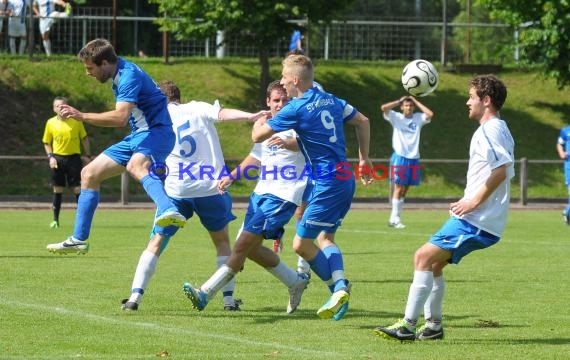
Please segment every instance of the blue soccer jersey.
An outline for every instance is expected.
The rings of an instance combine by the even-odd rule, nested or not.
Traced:
[[[113,78],[112,88],[117,102],[127,102],[134,103],[135,107],[130,115],[129,122],[132,132],[136,132],[158,126],[172,126],[171,118],[167,109],[167,99],[160,89],[150,76],[135,64],[120,58],[119,59],[116,72]]]
[[[293,99],[277,113],[277,115],[268,121],[268,125],[276,132],[294,129],[300,140],[300,147],[313,173],[319,176],[326,176],[335,171],[338,164],[346,162],[346,146],[344,134],[344,123],[356,116],[357,110],[343,100],[338,98],[331,94],[312,88],[304,93],[302,97]]]
[[[565,126],[567,127],[562,128],[558,139],[558,143],[563,146],[564,149],[566,153],[570,153],[570,126]]]

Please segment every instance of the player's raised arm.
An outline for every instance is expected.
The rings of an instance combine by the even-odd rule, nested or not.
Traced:
[[[115,110],[113,110],[101,113],[84,113],[66,104],[59,105],[60,112],[64,118],[74,118],[89,124],[102,127],[123,127],[127,125],[130,116],[135,104],[128,102],[117,102]]]
[[[256,122],[253,127],[252,134],[252,138],[253,142],[257,143],[262,142],[272,136],[276,132],[265,122]]]

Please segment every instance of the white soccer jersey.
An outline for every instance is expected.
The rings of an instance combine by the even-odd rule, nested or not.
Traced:
[[[476,130],[472,138],[470,146],[470,157],[467,175],[467,183],[464,194],[465,199],[472,198],[489,177],[492,170],[503,165],[507,164],[507,177],[489,197],[472,212],[461,217],[471,224],[483,230],[500,237],[506,224],[510,197],[510,181],[514,176],[514,141],[506,123],[496,117],[487,121]]]
[[[52,0],[34,0],[34,3],[38,5],[39,12],[41,17],[49,17],[52,12],[56,12],[56,2]]]
[[[169,103],[168,108],[172,121],[174,133],[176,134],[176,141],[172,151],[165,161],[170,172],[165,180],[165,189],[167,194],[174,198],[193,198],[210,196],[218,194],[217,184],[221,170],[225,167],[224,159],[218,136],[214,123],[218,121],[220,109],[219,103],[214,105],[203,102],[192,101],[185,104]]]
[[[252,156],[261,162],[261,168],[259,174],[259,179],[254,191],[258,195],[268,194],[272,194],[284,200],[292,202],[299,206],[302,201],[302,196],[306,186],[307,181],[307,177],[300,178],[305,166],[305,162],[304,157],[300,151],[292,151],[287,149],[267,146],[268,139],[263,142],[255,144],[250,154]],[[283,139],[290,139],[296,137],[296,133],[292,130],[288,130],[276,134]]]
[[[413,113],[413,117],[409,118],[405,117],[402,113],[390,110],[388,114],[384,113],[384,119],[391,123],[393,127],[392,145],[395,153],[400,156],[410,159],[416,159],[420,158],[419,147],[421,128],[432,120],[427,118],[426,114],[419,112]]]

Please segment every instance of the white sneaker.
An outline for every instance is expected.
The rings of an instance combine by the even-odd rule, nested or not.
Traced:
[[[392,227],[396,229],[402,229],[406,228],[406,225],[402,224],[404,223],[398,222],[394,222],[396,223],[390,222],[388,223],[389,227]]]
[[[287,308],[287,314],[290,314],[294,312],[300,304],[302,295],[304,291],[307,287],[309,280],[306,274],[298,273],[298,278],[295,284],[289,288],[289,296],[290,294],[289,302]]]
[[[88,240],[84,241],[78,240],[71,236],[64,241],[60,243],[48,244],[47,249],[49,252],[61,254],[75,253],[78,254],[86,254],[89,250],[90,246]]]
[[[155,225],[162,226],[160,227],[175,226],[181,228],[186,224],[187,220],[183,215],[176,211],[172,211],[168,210],[170,211],[166,211],[159,216],[155,218]]]

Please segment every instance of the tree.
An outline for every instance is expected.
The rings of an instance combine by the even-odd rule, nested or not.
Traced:
[[[179,40],[189,38],[207,38],[215,35],[218,30],[223,30],[231,34],[238,33],[245,36],[257,49],[261,67],[260,86],[260,104],[265,104],[265,88],[270,81],[269,76],[269,48],[280,39],[287,38],[296,25],[287,22],[290,20],[306,19],[311,22],[324,21],[331,21],[354,0],[299,0],[277,1],[235,0],[150,0],[150,2],[159,4],[159,11],[167,16],[159,20],[161,30],[170,32]]]
[[[526,62],[542,64],[545,68],[545,76],[555,78],[560,89],[570,85],[570,46],[570,0],[480,0],[485,5],[492,9],[492,15],[520,28],[520,43],[522,59]]]

